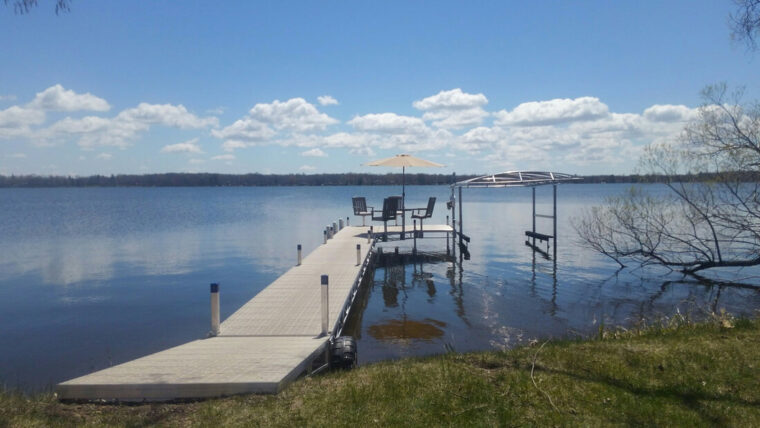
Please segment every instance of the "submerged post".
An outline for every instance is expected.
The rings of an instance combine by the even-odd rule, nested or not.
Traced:
[[[462,235],[463,231],[463,226],[462,205],[462,187],[459,187],[459,199],[458,203],[459,213],[459,239],[460,249],[463,245],[463,239]]]
[[[329,304],[328,275],[321,275],[321,311],[322,315],[321,330],[321,336],[325,336],[328,334],[329,312]]]
[[[358,267],[361,263],[361,248],[360,244],[356,244],[356,251],[357,249],[356,256],[356,260],[357,260],[356,264]]]
[[[532,186],[532,233],[533,231],[532,244],[535,249],[535,243],[536,221],[536,188]]]
[[[220,312],[219,289],[219,285],[216,283],[212,283],[210,286],[211,325],[210,336],[218,336],[220,332]]]
[[[553,258],[556,265],[557,253],[557,184],[553,184],[553,233],[554,239]]]
[[[416,256],[417,246],[417,230],[416,228],[417,222],[416,218],[414,221],[414,228],[413,235],[414,239],[413,244],[413,252]]]
[[[297,266],[300,266],[302,261],[302,246],[303,245],[299,244],[297,246]]]

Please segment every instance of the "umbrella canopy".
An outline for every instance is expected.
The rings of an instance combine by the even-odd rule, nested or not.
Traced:
[[[443,167],[444,165],[412,156],[408,154],[399,154],[393,157],[370,162],[364,165],[374,166],[402,167],[402,207],[405,207],[405,167]]]
[[[393,157],[370,162],[364,165],[373,166],[406,167],[443,167],[444,165],[412,156],[408,154],[399,154]]]

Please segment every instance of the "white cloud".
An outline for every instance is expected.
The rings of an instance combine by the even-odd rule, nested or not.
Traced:
[[[107,160],[111,160],[113,157],[113,155],[109,153],[101,153],[96,156],[97,159]]]
[[[495,113],[496,119],[494,123],[500,126],[534,126],[553,125],[577,121],[584,121],[600,119],[609,114],[608,106],[595,97],[583,97],[574,99],[555,99],[546,101],[522,103],[510,112],[504,110]]]
[[[224,155],[220,155],[214,156],[210,159],[215,160],[223,160],[230,161],[236,159],[235,155],[231,154],[222,154]]]
[[[312,157],[327,157],[327,155],[325,152],[318,148],[314,148],[303,152],[302,151],[301,156]]]
[[[283,102],[276,100],[268,104],[264,103],[256,104],[249,112],[250,118],[257,121],[270,125],[276,129],[281,130],[309,131],[320,130],[324,130],[328,126],[337,123],[338,121],[319,111],[311,104],[302,98],[293,98]]]
[[[137,138],[140,133],[147,132],[153,124],[184,129],[195,129],[215,125],[219,122],[215,117],[209,117],[201,118],[191,113],[182,105],[140,103],[137,107],[124,110],[114,117],[106,118],[95,116],[88,116],[76,119],[68,117],[57,122],[35,134],[35,140],[40,144],[51,144],[73,138],[78,138],[78,145],[85,149],[89,149],[98,146],[112,146],[122,148],[128,147]]]
[[[166,153],[189,153],[202,154],[203,152],[198,144],[198,138],[193,138],[193,139],[180,143],[169,145],[164,146],[161,150],[161,152]]]
[[[317,169],[315,166],[307,165],[303,165],[298,169],[301,171],[313,171]]]
[[[110,109],[110,105],[103,99],[88,93],[78,94],[72,90],[66,90],[59,83],[41,92],[37,93],[34,99],[29,105],[29,107],[43,110],[62,111],[78,111],[82,110],[99,111],[106,111]]]
[[[337,100],[333,97],[329,95],[323,95],[325,96],[320,96],[317,98],[320,105],[324,106],[333,105],[337,105],[339,104]]]
[[[218,119],[215,117],[209,117],[201,118],[191,113],[182,105],[140,103],[137,107],[124,110],[117,115],[116,119],[128,122],[136,122],[146,124],[157,124],[184,129],[196,129],[218,125]]]
[[[465,93],[459,88],[446,91],[442,91],[435,95],[414,102],[413,107],[427,112],[421,118],[426,121],[432,121],[433,125],[439,128],[450,129],[458,129],[478,125],[489,115],[483,108],[488,102],[484,94],[471,94]]]
[[[423,134],[427,132],[427,127],[421,119],[416,117],[398,115],[394,113],[381,113],[377,114],[370,114],[355,117],[347,123],[359,131],[394,134]]]
[[[471,94],[465,93],[459,88],[446,91],[442,91],[435,95],[414,102],[413,106],[420,110],[439,110],[443,109],[452,110],[463,110],[486,105],[488,101],[484,94]]]
[[[691,120],[695,118],[697,114],[697,111],[682,105],[654,105],[644,110],[643,115],[646,119],[655,122],[683,122]]]
[[[267,125],[251,118],[245,118],[236,121],[232,124],[220,130],[212,130],[211,132],[214,137],[227,140],[225,143],[225,149],[229,150],[237,148],[241,148],[267,141],[276,135],[276,132]]]
[[[16,106],[12,106],[8,108],[0,111],[0,132],[4,129],[12,129],[25,128],[31,125],[37,125],[43,123],[45,120],[45,113],[39,110]]]

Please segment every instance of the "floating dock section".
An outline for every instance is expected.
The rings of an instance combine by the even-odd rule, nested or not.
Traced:
[[[342,327],[351,304],[369,264],[372,245],[367,233],[369,227],[345,227],[302,260],[301,264],[290,269],[223,322],[218,336],[192,342],[61,383],[56,388],[59,399],[92,400],[148,401],[214,397],[245,393],[277,393],[311,367],[312,362],[328,350],[330,335],[322,336],[321,275],[329,275],[329,324],[332,335]]]

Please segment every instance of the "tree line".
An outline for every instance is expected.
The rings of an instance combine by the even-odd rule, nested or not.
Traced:
[[[146,174],[98,175],[86,176],[0,175],[0,187],[10,188],[61,187],[194,187],[251,186],[338,186],[371,185],[402,185],[402,174],[337,173],[327,174],[263,174],[259,173],[239,174],[197,173],[161,173],[159,174]],[[658,174],[610,175],[594,175],[580,176],[582,180],[570,182],[567,184],[586,183],[664,183],[672,181],[681,182],[706,182],[713,181],[718,177],[713,173],[702,173],[671,176]],[[475,175],[430,174],[405,174],[405,183],[409,185],[449,185],[456,181],[474,178]],[[742,171],[733,173],[736,180],[745,182],[760,181],[760,172]]]

